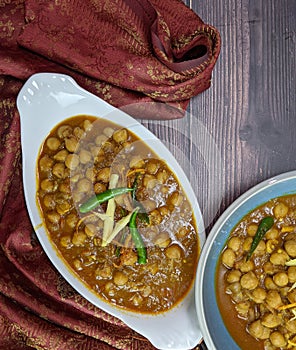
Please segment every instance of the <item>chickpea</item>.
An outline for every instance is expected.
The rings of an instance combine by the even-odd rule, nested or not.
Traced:
[[[253,239],[252,237],[248,237],[244,240],[243,245],[242,247],[245,252],[248,252],[250,249]]]
[[[146,212],[150,212],[156,209],[156,202],[151,199],[148,199],[144,201],[143,204],[146,211]],[[161,213],[161,209],[160,211],[161,208],[159,208],[159,212]]]
[[[112,136],[115,142],[119,143],[120,144],[126,142],[128,138],[128,131],[125,129],[122,129],[115,131]]]
[[[182,239],[183,238],[189,233],[187,228],[185,227],[181,227],[177,233],[177,235],[178,239]]]
[[[85,131],[89,131],[91,130],[93,126],[91,121],[86,119],[87,120],[84,120],[83,124],[83,128]]]
[[[90,149],[90,151],[96,163],[99,163],[104,160],[105,156],[105,154],[103,148],[99,146],[91,146]]]
[[[254,289],[258,286],[259,282],[254,272],[250,271],[242,276],[240,282],[242,287],[249,290],[253,290]]]
[[[177,244],[172,244],[171,246],[167,247],[165,252],[166,256],[170,259],[180,259],[182,256],[182,252],[183,254],[181,247]]]
[[[114,133],[114,129],[110,127],[105,127],[103,131],[104,135],[108,137],[108,138],[112,137],[113,133]]]
[[[273,290],[269,290],[267,294],[266,301],[269,306],[270,307],[276,309],[282,305],[283,304],[282,301],[281,297],[278,291]]]
[[[262,318],[261,322],[263,326],[270,328],[274,328],[279,326],[280,325],[282,320],[281,316],[275,313],[266,313]]]
[[[77,191],[80,193],[86,193],[90,191],[92,187],[92,183],[87,179],[86,178],[79,180],[77,184]]]
[[[101,145],[108,139],[106,135],[102,134],[100,135],[98,135],[95,140],[96,145],[100,146]]]
[[[163,184],[168,180],[169,176],[168,172],[165,170],[159,170],[156,175],[157,180],[161,183]]]
[[[251,307],[251,305],[250,301],[239,301],[235,306],[236,311],[237,311],[240,316],[246,319],[248,317],[249,311]]]
[[[56,208],[57,212],[61,215],[63,215],[67,213],[71,208],[71,206],[69,202],[67,201],[63,201],[63,202],[58,204]]]
[[[78,139],[81,139],[84,135],[85,134],[84,130],[79,127],[75,127],[73,131],[73,135]]]
[[[68,151],[73,153],[74,151],[75,153],[76,147],[77,149],[78,142],[75,137],[71,137],[66,139],[65,140],[65,146]]]
[[[57,134],[60,139],[63,139],[70,136],[72,133],[72,127],[68,125],[63,125],[59,127],[57,131]]]
[[[62,236],[60,240],[60,244],[65,248],[70,248],[72,244],[71,242],[71,238],[68,234],[67,236]]]
[[[118,286],[122,286],[126,284],[128,281],[128,276],[124,273],[120,271],[118,271],[114,273],[113,279],[114,283]]]
[[[135,306],[139,306],[143,301],[143,297],[139,294],[138,293],[134,295],[132,299],[132,301],[134,305]]]
[[[105,191],[106,191],[107,188],[106,185],[100,182],[96,182],[98,183],[95,183],[94,187],[94,191],[96,194],[101,193]]]
[[[142,294],[144,297],[148,297],[151,293],[152,292],[152,288],[148,285],[146,286],[145,287],[142,292]]]
[[[244,261],[244,260],[238,264],[238,268],[242,273],[246,273],[250,271],[254,270],[254,268],[255,266],[253,261],[252,260]]]
[[[129,167],[132,168],[137,168],[135,169],[143,168],[145,165],[145,163],[142,157],[138,155],[137,156],[133,156],[131,159],[129,163]]]
[[[77,168],[79,164],[79,156],[76,154],[70,154],[66,157],[65,162],[66,167],[70,169],[71,170],[73,170]]]
[[[150,188],[150,189],[155,187],[159,183],[154,175],[150,174],[145,174],[143,178],[143,186],[146,188]],[[153,185],[150,185],[151,184]]]
[[[104,288],[106,293],[110,296],[114,296],[115,294],[114,285],[113,283],[109,281],[109,282],[106,283]]]
[[[266,252],[270,254],[274,252],[276,249],[279,242],[277,241],[279,240],[273,239],[269,239],[266,243]]]
[[[272,344],[273,345],[278,348],[282,348],[286,346],[287,343],[284,337],[279,331],[276,331],[270,334],[270,340]]]
[[[77,231],[79,232],[74,232],[72,239],[72,243],[76,246],[80,246],[84,245],[84,243],[87,237],[85,233],[81,231]]]
[[[248,329],[250,334],[255,338],[263,340],[266,339],[268,339],[270,334],[270,329],[266,327],[265,327],[261,324],[260,320],[257,320],[250,324],[249,329]]]
[[[121,264],[128,266],[132,266],[136,264],[138,260],[138,258],[137,253],[130,249],[124,251],[124,255],[123,253],[120,258],[121,262]]]
[[[160,164],[157,160],[153,159],[151,159],[151,161],[150,159],[146,165],[146,169],[148,174],[155,175],[157,172],[159,168]]]
[[[263,268],[264,272],[269,275],[272,275],[276,273],[277,271],[278,273],[278,267],[277,265],[273,265],[270,261],[268,261],[264,263]]]
[[[52,171],[53,175],[60,179],[63,179],[65,176],[65,167],[64,163],[56,163],[53,167]]]
[[[48,220],[52,223],[54,224],[58,224],[60,220],[60,216],[57,212],[53,211],[52,212],[48,212],[47,215]]]
[[[154,209],[154,210],[150,212],[149,217],[150,223],[154,225],[157,225],[161,223],[162,219],[162,217],[158,209]]]
[[[85,174],[86,178],[87,178],[92,182],[96,181],[95,180],[95,175],[92,167],[88,167],[86,170]]]
[[[66,159],[68,154],[70,153],[65,149],[63,149],[57,153],[52,157],[59,162],[65,162]]]
[[[50,194],[46,194],[43,198],[43,202],[44,206],[48,209],[54,209],[56,204],[55,202],[54,195]]]
[[[53,180],[48,179],[44,179],[44,181],[43,179],[40,185],[41,189],[48,193],[56,191],[57,187],[58,187],[57,183]]]
[[[178,207],[182,204],[183,200],[183,195],[176,191],[174,192],[173,192],[169,199],[169,201],[174,207]]]
[[[86,164],[90,162],[91,162],[92,158],[92,156],[91,152],[90,152],[86,150],[81,150],[79,153],[79,159],[81,164]]]
[[[84,231],[88,237],[93,237],[96,233],[96,226],[93,224],[87,224],[85,227]]]
[[[228,248],[223,252],[222,257],[222,263],[227,267],[231,268],[234,266],[236,255],[235,257],[235,253],[232,249]]]
[[[296,290],[294,289],[292,289],[287,295],[287,297],[290,303],[295,303],[296,301]]]
[[[127,141],[123,143],[122,146],[125,150],[131,150],[132,148],[132,142],[128,141]]]
[[[158,264],[155,262],[156,263],[147,264],[143,266],[145,270],[147,270],[153,275],[155,275],[159,270]]]
[[[74,203],[78,203],[79,202],[83,199],[84,195],[84,193],[82,192],[72,191],[72,199]]]
[[[227,273],[226,278],[227,282],[230,283],[239,282],[242,274],[239,270],[232,270]]]
[[[286,323],[286,327],[288,331],[295,334],[296,332],[296,319],[290,319],[289,322]]]
[[[75,269],[79,271],[80,270],[82,270],[83,266],[82,268],[82,263],[79,259],[75,259],[73,262]]]
[[[277,290],[278,288],[278,287],[275,283],[273,279],[274,278],[272,278],[268,276],[267,276],[264,281],[264,284],[267,290]]]
[[[249,226],[248,224],[246,231],[247,229],[247,234],[252,237],[254,237],[258,229],[258,225],[256,224],[250,224]]]
[[[49,137],[46,142],[47,147],[52,151],[56,151],[60,147],[61,143],[59,139],[55,137]]]
[[[73,229],[74,227],[75,229],[76,223],[77,225],[79,219],[77,217],[74,213],[71,213],[67,215],[66,219],[66,223],[69,227]]]
[[[164,248],[168,247],[171,242],[171,239],[168,233],[167,232],[163,232],[159,234],[154,241],[154,244],[160,247],[160,248]]]
[[[227,293],[233,294],[236,295],[241,293],[241,284],[239,282],[235,282],[230,284],[227,286]]]
[[[110,167],[105,167],[101,169],[100,169],[97,174],[96,176],[96,180],[99,181],[106,183],[110,182],[109,181],[111,171]]]
[[[234,236],[232,237],[231,237],[227,244],[227,246],[235,252],[238,252],[241,246],[242,241],[241,240],[239,237],[235,236]]]
[[[296,281],[296,266],[293,266],[289,267],[287,271],[289,282],[290,283],[295,283]]]
[[[262,239],[258,244],[254,252],[254,254],[259,255],[264,255],[266,251],[266,245],[264,241]]]
[[[166,206],[161,206],[159,209],[159,211],[162,217],[168,216],[170,212],[168,207]]]
[[[161,193],[164,195],[168,194],[169,190],[169,187],[166,185],[162,185],[160,189]]]
[[[96,276],[106,279],[107,278],[111,278],[112,274],[112,270],[110,266],[106,264],[102,264],[104,265],[98,267],[95,272]]]
[[[279,238],[279,231],[278,229],[273,227],[274,228],[272,228],[266,232],[265,236],[268,241],[270,239],[275,240]]]
[[[296,256],[296,240],[292,239],[289,240],[284,243],[285,252],[286,251],[290,257],[295,258]]]
[[[288,275],[284,272],[280,272],[276,273],[273,277],[273,280],[276,285],[280,287],[283,287],[287,285],[289,281],[288,280]]]
[[[252,297],[255,302],[259,304],[264,302],[266,298],[267,293],[266,293],[265,289],[261,288],[262,287],[258,287],[254,289],[252,293]]]
[[[278,251],[271,254],[270,258],[270,262],[275,265],[278,265],[285,266],[285,263],[290,259],[287,253],[284,251],[280,249]]]
[[[159,182],[153,175],[146,174],[146,176],[144,178],[143,182],[144,188],[145,186],[147,190],[152,190],[156,188],[158,186],[159,188],[161,184]],[[146,180],[149,178],[149,181]]]
[[[70,181],[66,180],[67,181],[60,182],[59,187],[59,191],[63,193],[70,193]]]
[[[281,202],[277,204],[274,209],[274,216],[278,219],[285,217],[288,213],[289,208],[283,203]]]
[[[46,155],[42,157],[39,162],[40,170],[44,172],[50,172],[54,163],[54,161],[48,156]]]

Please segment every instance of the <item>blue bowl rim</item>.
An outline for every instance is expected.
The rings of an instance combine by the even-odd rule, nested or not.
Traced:
[[[259,195],[268,189],[291,180],[296,180],[296,170],[277,175],[261,182],[248,190],[236,199],[222,214],[218,219],[211,230],[202,249],[197,269],[195,287],[195,297],[197,316],[202,335],[206,344],[209,349],[213,350],[217,349],[213,339],[215,332],[222,328],[226,336],[228,349],[240,349],[229,334],[222,320],[222,318],[213,320],[214,327],[214,331],[210,333],[208,322],[206,315],[207,311],[207,307],[204,303],[205,298],[209,298],[216,307],[218,309],[213,292],[215,289],[215,278],[211,282],[214,287],[212,290],[212,296],[209,290],[205,290],[205,284],[204,280],[206,271],[208,273],[209,256],[215,244],[217,244],[216,238],[229,219],[234,216],[237,211],[249,201],[250,201],[257,195]],[[296,189],[293,191],[288,191],[280,195],[268,198],[270,199],[287,194],[296,193]],[[220,245],[220,253],[225,244],[227,237]],[[237,218],[237,222],[248,213],[246,212],[239,218]],[[259,203],[252,208],[254,209],[260,205]],[[269,200],[262,200],[261,204],[262,204]],[[231,230],[229,228],[227,238]],[[230,227],[233,228],[235,224]]]

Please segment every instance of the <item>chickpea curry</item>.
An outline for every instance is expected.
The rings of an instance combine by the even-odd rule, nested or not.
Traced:
[[[217,265],[216,286],[218,304],[225,324],[233,338],[242,350],[255,349],[273,350],[278,349],[296,349],[296,195],[288,195],[273,199],[246,215],[237,225],[231,233]]]
[[[70,118],[57,125],[46,138],[41,148],[38,160],[37,173],[38,184],[37,201],[47,231],[54,246],[74,273],[93,291],[102,299],[119,307],[144,313],[162,312],[168,310],[184,298],[194,281],[198,257],[200,250],[195,220],[190,203],[175,175],[164,161],[160,159],[147,145],[129,130],[121,127],[107,120],[86,115],[78,115]]]

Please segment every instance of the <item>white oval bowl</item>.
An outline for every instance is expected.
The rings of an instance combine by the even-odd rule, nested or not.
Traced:
[[[296,193],[296,171],[291,171],[271,178],[260,183],[243,194],[229,206],[216,222],[212,229],[202,250],[197,270],[195,296],[198,320],[206,344],[210,350],[216,350],[224,349],[239,350],[240,348],[229,333],[224,323],[220,313],[216,297],[216,270],[219,257],[231,232],[236,226],[247,214],[270,200],[274,198]]]
[[[124,310],[107,303],[90,290],[85,284],[72,273],[54,248],[42,224],[42,219],[36,201],[37,184],[36,179],[36,166],[41,145],[51,130],[60,122],[75,115],[84,114],[105,118],[121,126],[129,129],[147,144],[160,158],[164,159],[177,177],[192,206],[198,230],[199,242],[201,248],[205,241],[204,223],[197,199],[185,174],[174,157],[157,137],[136,120],[120,110],[113,107],[101,99],[83,89],[70,77],[65,75],[48,73],[40,73],[30,77],[21,90],[17,99],[17,106],[20,114],[24,193],[29,215],[38,238],[45,252],[55,267],[74,289],[90,302],[96,306],[121,320],[130,327],[147,338],[157,349],[164,349],[189,350],[198,344],[202,338],[196,315],[194,295],[194,284],[182,301],[170,310],[159,314],[143,314]]]

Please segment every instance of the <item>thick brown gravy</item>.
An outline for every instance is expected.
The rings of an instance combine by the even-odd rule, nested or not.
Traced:
[[[217,265],[216,284],[217,300],[222,317],[227,328],[239,347],[244,350],[254,349],[254,350],[296,349],[296,259],[296,195],[288,195],[271,200],[248,214],[234,228],[220,257]],[[256,249],[249,259],[246,258],[258,229],[264,218],[273,218],[273,224],[261,239]]]
[[[71,118],[56,126],[47,137],[41,150],[38,165],[38,189],[37,198],[48,233],[56,248],[76,274],[95,292],[103,299],[117,306],[146,313],[161,312],[169,309],[185,297],[194,280],[199,250],[199,245],[196,225],[191,206],[176,177],[163,160],[159,159],[155,153],[132,133],[106,120],[83,115]],[[80,206],[88,201],[90,197],[103,193],[109,189],[111,175],[117,175],[116,187],[131,187],[137,182],[136,194],[136,205],[131,199],[131,192],[115,198],[111,232],[114,232],[116,224],[133,212],[138,205],[146,221],[138,215],[136,220],[137,228],[144,242],[147,258],[145,263],[139,263],[138,250],[131,236],[129,225],[125,225],[107,245],[102,244],[109,201],[105,201],[95,208],[86,213],[79,212]]]

